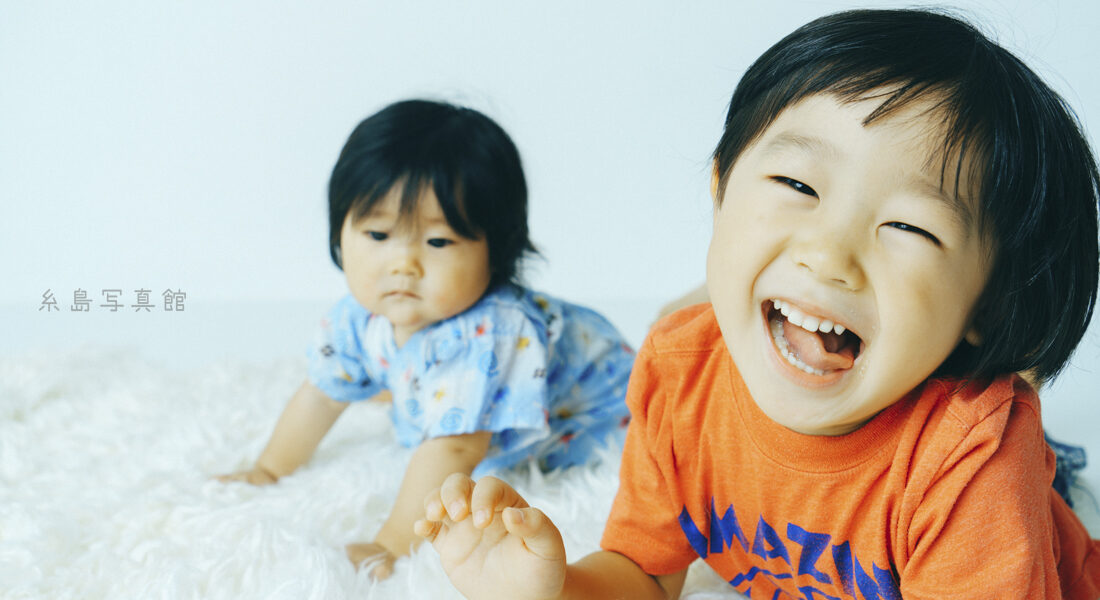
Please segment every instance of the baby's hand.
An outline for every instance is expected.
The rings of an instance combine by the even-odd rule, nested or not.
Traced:
[[[363,543],[349,544],[344,548],[350,561],[358,568],[362,567],[368,570],[371,576],[377,580],[385,579],[392,575],[395,558],[387,549],[380,545],[373,543]]]
[[[566,567],[565,551],[560,532],[540,510],[530,507],[517,492],[501,480],[491,477],[482,478],[476,484],[466,475],[456,473],[447,478],[440,489],[434,491],[425,498],[425,518],[414,523],[414,531],[432,543],[440,556],[443,567],[454,585],[465,596],[473,600],[503,599],[540,600],[557,597],[564,583]]]
[[[228,482],[239,481],[245,482],[254,485],[267,485],[275,483],[278,479],[273,473],[259,466],[253,466],[252,468],[234,473],[217,476],[217,480],[224,483]]]

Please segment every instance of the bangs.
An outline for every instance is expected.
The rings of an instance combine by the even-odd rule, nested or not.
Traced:
[[[360,122],[352,132],[338,158],[329,181],[329,253],[335,265],[342,269],[340,237],[346,219],[361,220],[392,194],[398,196],[398,226],[406,227],[429,190],[434,193],[447,224],[459,237],[488,241],[492,287],[504,284],[521,285],[520,266],[525,256],[538,254],[530,240],[527,219],[527,187],[517,147],[498,123],[476,110],[438,101],[414,99],[395,102]]]
[[[370,215],[376,206],[392,193],[400,193],[397,223],[398,228],[410,225],[417,212],[420,203],[429,189],[433,192],[448,224],[458,235],[473,240],[480,239],[484,234],[471,221],[464,205],[461,184],[455,182],[445,173],[439,173],[434,176],[423,171],[400,174],[391,181],[378,181],[372,189],[354,200],[348,212],[354,222]]]
[[[964,73],[952,81],[905,79],[894,69],[864,70],[865,64],[840,63],[831,65],[807,65],[806,70],[793,73],[762,99],[760,106],[727,116],[725,136],[713,156],[720,171],[719,190],[723,190],[730,170],[740,153],[759,138],[783,110],[811,96],[822,94],[834,96],[844,104],[878,99],[879,104],[863,121],[863,126],[869,126],[915,107],[921,108],[915,118],[923,118],[930,124],[929,139],[938,139],[930,151],[926,170],[938,169],[943,194],[960,205],[959,214],[978,217],[981,230],[987,233],[991,227],[979,205],[986,190],[983,182],[991,179],[990,169],[993,141],[992,126],[985,107],[987,94]],[[742,140],[731,139],[730,132],[742,132]]]
[[[931,142],[928,160],[922,167],[929,172],[938,172],[941,193],[956,205],[956,213],[962,217],[963,225],[968,228],[977,220],[984,244],[990,240],[991,223],[985,218],[981,200],[985,191],[983,183],[990,178],[989,167],[992,148],[989,124],[987,118],[978,118],[982,111],[972,110],[973,100],[962,86],[946,84],[887,83],[880,87],[867,87],[875,81],[848,80],[825,90],[847,103],[869,100],[881,100],[879,104],[863,121],[863,126],[870,126],[882,120],[890,118],[910,108],[920,107],[914,118],[924,120],[927,126],[926,135]]]

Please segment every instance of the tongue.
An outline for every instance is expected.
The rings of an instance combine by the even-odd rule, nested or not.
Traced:
[[[803,362],[816,369],[826,371],[852,368],[854,361],[854,353],[849,344],[844,344],[840,336],[830,333],[812,333],[785,320],[783,320],[783,334],[791,351]],[[830,347],[826,349],[826,340]]]

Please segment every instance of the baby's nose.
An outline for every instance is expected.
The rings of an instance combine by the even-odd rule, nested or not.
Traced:
[[[416,252],[409,248],[404,248],[397,253],[391,262],[390,267],[391,274],[404,276],[419,277],[423,275],[423,270]]]

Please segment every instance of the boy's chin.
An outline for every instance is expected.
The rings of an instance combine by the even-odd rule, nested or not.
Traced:
[[[869,421],[871,417],[861,418],[856,415],[837,414],[832,410],[836,405],[831,402],[805,398],[794,399],[788,396],[783,400],[753,397],[758,407],[770,420],[787,429],[799,434],[815,436],[842,436],[857,430]]]

